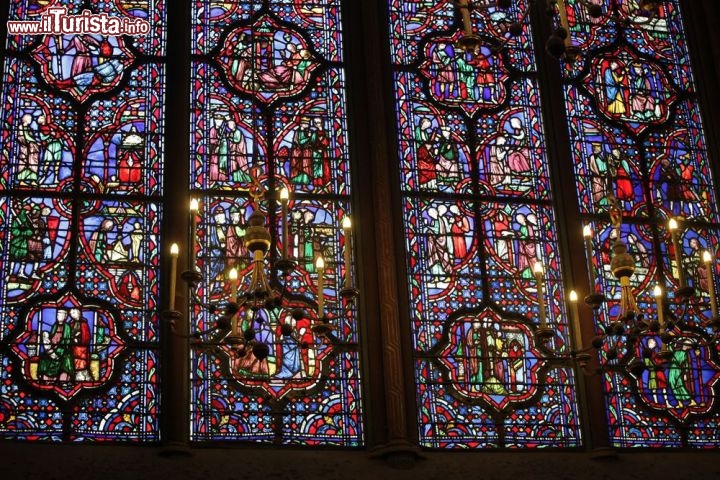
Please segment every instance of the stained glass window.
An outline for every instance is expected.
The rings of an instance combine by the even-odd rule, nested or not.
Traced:
[[[0,436],[58,441],[159,440],[158,415],[158,256],[163,144],[163,119],[165,26],[164,7],[156,2],[96,1],[39,2],[19,0],[11,2],[9,20],[39,21],[50,7],[64,6],[70,16],[88,8],[92,13],[148,21],[151,29],[147,36],[128,37],[88,34],[66,35],[8,35],[3,67],[0,155],[0,349]]]
[[[621,206],[624,223],[620,235],[637,263],[631,286],[641,312],[657,320],[653,287],[659,283],[668,293],[669,336],[643,333],[629,351],[619,349],[615,360],[612,341],[601,350],[601,360],[605,363],[604,382],[611,441],[616,446],[685,446],[698,447],[717,446],[718,421],[715,392],[720,373],[716,348],[708,345],[710,309],[709,289],[718,273],[717,263],[705,264],[700,254],[707,249],[717,259],[719,216],[708,161],[706,142],[678,1],[665,1],[653,16],[635,0],[595,1],[604,11],[617,18],[590,18],[578,1],[569,0],[567,7],[571,37],[584,53],[575,63],[564,65],[564,90],[581,216],[593,227],[593,262],[598,272],[597,287],[612,299],[594,315],[598,332],[617,317],[620,286],[610,270],[611,247],[617,237],[608,222],[608,202],[612,193]],[[673,245],[667,223],[671,217],[679,221],[677,245]],[[682,284],[692,287],[693,295],[686,302],[674,293]],[[640,362],[645,368],[630,368]]]
[[[163,194],[166,72],[166,55],[166,8],[163,0],[11,0],[8,20],[40,21],[54,7],[149,23],[144,35],[8,35],[2,54],[0,165],[0,437],[50,441],[160,441],[159,316],[161,221]],[[582,446],[575,374],[566,358],[571,346],[551,176],[540,84],[527,1],[473,0],[469,14],[476,42],[466,42],[460,1],[388,0],[390,55],[397,136],[400,202],[407,266],[410,329],[419,444],[429,448],[529,448]],[[343,254],[349,246],[340,221],[352,212],[341,0],[191,0],[191,39],[189,196],[198,199],[196,265],[202,279],[192,288],[190,331],[213,328],[232,293],[227,274],[237,268],[242,286],[249,284],[253,262],[244,241],[250,217],[261,212],[271,232],[269,259],[274,264],[283,252],[279,190],[288,188],[291,271],[268,270],[272,286],[285,292],[283,306],[267,305],[239,316],[238,332],[267,351],[191,339],[189,435],[193,442],[244,441],[273,444],[360,446],[365,444],[357,308],[341,294],[345,272],[355,272]],[[655,15],[639,0],[562,0],[571,39],[581,52],[575,62],[560,63],[580,219],[591,228],[595,288],[611,298],[592,315],[599,335],[618,317],[621,286],[609,268],[615,242],[623,240],[636,262],[630,286],[642,314],[656,319],[655,284],[665,287],[667,335],[642,331],[626,352],[620,335],[608,335],[600,353],[610,441],[615,447],[715,447],[720,429],[715,397],[720,376],[719,350],[711,344],[710,291],[720,270],[701,253],[720,254],[718,209],[696,89],[678,0],[665,0]],[[623,218],[619,236],[610,224],[609,206],[617,200]],[[319,288],[323,293],[330,329],[317,313]],[[667,225],[671,217],[679,222],[675,244]],[[675,292],[686,284],[694,294],[686,301]],[[591,17],[586,5],[599,5],[604,16]],[[316,259],[325,258],[322,287]]]
[[[239,328],[251,341],[268,346],[266,358],[256,357],[253,349],[220,348],[219,352],[200,347],[193,349],[191,364],[192,399],[191,436],[194,441],[239,440],[286,444],[355,446],[363,444],[362,411],[355,310],[339,297],[343,279],[335,276],[344,266],[345,241],[339,222],[349,211],[350,194],[345,86],[339,1],[231,1],[193,0],[192,7],[191,150],[191,194],[200,200],[198,223],[198,267],[203,275],[192,310],[192,328],[202,330],[217,320],[204,304],[226,304],[232,291],[227,281],[229,268],[238,268],[241,284],[248,284],[252,265],[243,241],[247,219],[257,210],[267,217],[272,233],[270,260],[277,260],[280,249],[278,192],[285,186],[291,193],[289,223],[292,251],[287,253],[297,261],[297,268],[288,276],[272,271],[270,281],[278,288],[284,284],[290,299],[280,308],[263,308],[241,317]],[[320,336],[313,327],[317,324],[316,303],[318,272],[314,262],[319,254],[325,259],[324,296],[334,329],[332,335]],[[265,200],[253,201],[251,193],[257,187],[265,192]],[[293,308],[303,308],[307,313],[301,320],[292,317]]]
[[[409,285],[420,444],[432,448],[496,448],[573,447],[581,444],[572,368],[554,365],[537,332],[540,325],[539,290],[546,302],[547,325],[555,332],[550,347],[567,354],[569,347],[557,238],[531,30],[526,21],[518,38],[507,35],[507,24],[521,19],[528,3],[522,0],[507,10],[491,6],[472,10],[472,24],[479,43],[467,51],[458,46],[463,36],[453,2],[405,1],[389,1],[405,238],[408,254],[407,279]],[[532,270],[536,260],[544,265],[541,290]]]

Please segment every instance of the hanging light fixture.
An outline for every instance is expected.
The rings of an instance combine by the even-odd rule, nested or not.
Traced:
[[[585,370],[591,358],[589,352],[594,349],[604,351],[604,362],[611,362],[621,357],[632,357],[642,336],[657,336],[659,349],[656,355],[647,348],[640,348],[642,359],[636,357],[627,363],[628,370],[638,378],[647,367],[646,361],[652,354],[660,365],[668,363],[678,345],[696,348],[715,344],[719,339],[720,321],[718,317],[712,254],[707,251],[702,252],[701,258],[706,272],[711,313],[710,318],[696,318],[690,315],[690,302],[697,298],[695,289],[687,284],[683,257],[678,233],[682,219],[669,218],[667,229],[670,234],[669,243],[673,247],[671,265],[674,261],[673,275],[678,286],[673,292],[674,303],[670,304],[662,286],[658,284],[652,289],[655,302],[654,317],[647,318],[639,309],[631,284],[631,279],[636,270],[636,260],[629,251],[622,234],[622,212],[618,201],[612,193],[608,192],[606,197],[612,230],[610,237],[615,239],[611,247],[611,258],[608,266],[598,269],[602,271],[608,270],[619,284],[620,298],[610,299],[595,286],[601,284],[597,278],[593,260],[595,256],[592,246],[592,230],[588,224],[583,229],[583,234],[590,278],[590,293],[584,300],[597,313],[605,302],[614,302],[616,313],[603,324],[599,320],[600,334],[594,337],[588,347],[583,347],[577,309],[577,295],[574,290],[569,293],[570,318],[576,338],[569,356],[587,373],[595,373]],[[538,340],[546,346],[553,335],[548,334],[545,319],[545,305],[542,289],[538,287],[539,325],[535,332]],[[697,335],[698,329],[712,329],[715,333],[706,340]],[[691,337],[686,334],[691,331],[696,331]],[[561,357],[560,352],[555,352],[556,357]]]
[[[503,38],[494,50],[501,50],[514,37],[521,36],[526,18],[536,0],[526,0],[524,9],[519,0],[502,0],[488,1],[458,0],[455,4],[461,15],[463,35],[458,42],[458,46],[470,54],[481,44],[481,38],[473,32],[471,11],[496,11],[507,12],[512,10],[519,11],[517,20],[509,20],[499,30],[510,33],[509,37]],[[645,24],[660,17],[663,0],[639,0],[636,11],[621,13],[621,2],[611,0],[606,10],[598,0],[576,0],[575,4],[584,9],[590,19],[599,20],[604,17],[623,26]],[[545,46],[546,52],[553,57],[568,63],[574,63],[581,55],[581,49],[573,43],[568,16],[568,6],[565,0],[546,0],[546,15],[557,19],[557,26],[547,40]],[[510,19],[509,15],[504,14],[494,18]]]
[[[250,270],[243,285],[235,267],[229,270],[226,288],[229,292],[229,299],[218,304],[204,304],[195,291],[195,287],[203,278],[196,264],[196,240],[199,211],[199,202],[193,198],[190,205],[191,249],[189,256],[190,268],[181,275],[193,297],[193,303],[215,317],[215,323],[206,329],[193,332],[188,336],[195,346],[213,348],[225,345],[235,350],[237,356],[243,356],[249,351],[261,363],[270,353],[271,346],[256,337],[256,333],[252,327],[241,330],[240,325],[242,319],[251,325],[259,321],[258,312],[286,309],[295,324],[305,318],[310,319],[312,332],[319,337],[328,338],[335,328],[331,317],[326,311],[325,289],[326,263],[321,254],[317,255],[314,264],[317,273],[316,296],[312,298],[292,293],[289,288],[289,279],[296,267],[296,262],[290,258],[288,215],[289,192],[283,188],[278,195],[281,207],[280,224],[281,239],[280,254],[272,264],[268,258],[272,245],[272,237],[267,226],[267,218],[258,207],[265,198],[261,187],[257,184],[250,191],[253,201],[254,209],[245,226],[244,244],[250,258]],[[359,292],[352,283],[351,266],[352,230],[349,216],[343,218],[342,228],[345,241],[343,287],[339,293],[345,304],[341,309],[350,309]],[[183,317],[174,309],[175,283],[171,281],[170,301],[168,317],[176,334],[175,323]],[[299,302],[310,306],[317,305],[317,316],[309,316],[306,309],[288,305],[291,295],[296,306],[300,297],[305,298]],[[288,336],[295,335],[292,324],[287,321],[280,326],[282,335]],[[174,271],[177,257],[177,245],[173,244],[171,255]],[[270,275],[269,271],[277,271],[278,275]],[[274,284],[272,278],[278,279]]]

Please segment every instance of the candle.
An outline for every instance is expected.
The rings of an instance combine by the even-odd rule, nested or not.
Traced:
[[[318,275],[318,319],[322,319],[324,316],[324,272],[325,264],[324,260],[322,256],[318,256],[315,264]]]
[[[708,286],[708,291],[710,296],[712,317],[713,321],[717,316],[717,304],[715,288],[714,271],[712,264],[712,254],[708,251],[703,251],[703,262],[704,262],[707,274]]]
[[[472,26],[471,19],[469,9],[469,0],[458,0],[458,6],[461,10],[461,16],[462,16],[464,35],[470,36],[473,34],[471,24]]]
[[[345,288],[351,288],[351,261],[352,241],[351,220],[349,216],[344,216],[342,223],[342,227],[344,232],[345,244],[344,256],[345,268]]]
[[[229,272],[228,277],[229,275],[230,295],[230,301],[235,302],[237,299],[237,291],[238,287],[237,283],[238,277],[238,272],[237,268],[233,267]]]
[[[593,258],[592,237],[593,233],[591,228],[589,224],[583,227],[583,235],[585,244],[586,254],[587,269],[589,277],[590,287],[590,294],[595,293],[596,289],[596,275]]]
[[[662,332],[665,326],[663,306],[663,293],[662,289],[659,285],[655,285],[654,290],[654,295],[656,300],[656,304],[658,312],[658,321]]]
[[[671,238],[673,246],[675,256],[675,260],[677,268],[677,278],[680,288],[685,287],[685,278],[682,263],[682,255],[680,247],[678,233],[677,234],[678,226],[677,221],[673,218],[671,218],[668,223],[668,228],[671,234]]]
[[[287,188],[283,188],[280,192],[281,206],[281,218],[282,240],[282,258],[286,259],[288,255],[288,208],[289,192]]]
[[[238,273],[237,268],[233,267],[228,273],[230,288],[230,302],[237,302]],[[235,313],[232,318],[231,323],[231,330],[232,334],[237,334],[237,325],[238,313]]]
[[[197,228],[197,221],[196,217],[199,210],[199,205],[198,200],[194,198],[190,200],[190,237],[189,268],[191,271],[195,271],[196,260]]]
[[[566,8],[565,2],[559,2],[557,5],[560,22],[560,26],[567,32],[566,38],[565,36],[564,41],[566,48],[572,46],[570,35],[570,26]]]
[[[582,350],[583,341],[582,340],[581,326],[580,326],[578,310],[578,296],[575,290],[571,290],[569,294],[570,305],[571,311],[571,319],[573,332],[574,343],[573,341],[574,349],[578,351]]]
[[[544,272],[542,263],[537,260],[534,264],[533,269],[537,285],[538,302],[540,314],[540,326],[545,328],[546,324],[546,318],[544,293],[543,284],[543,274]]]
[[[172,311],[175,309],[176,283],[177,269],[177,263],[179,252],[179,248],[177,244],[173,243],[170,249],[171,259],[170,280],[169,303],[169,310]]]

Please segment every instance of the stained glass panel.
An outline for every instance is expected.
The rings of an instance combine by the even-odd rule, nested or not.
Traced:
[[[39,2],[19,0],[10,2],[10,20],[40,21],[50,7],[65,8],[68,15],[78,15],[85,9],[114,18],[147,20],[151,26],[146,36],[120,36],[93,34],[43,35],[9,35],[4,59],[1,103],[7,106],[0,115],[4,128],[0,143],[0,337],[2,348],[0,436],[12,438],[66,441],[159,441],[158,315],[160,229],[164,139],[165,11],[163,2],[109,0]]]
[[[649,321],[660,320],[653,291],[657,283],[669,294],[663,311],[668,324],[665,334],[646,330],[626,349],[624,335],[609,335],[599,354],[605,367],[604,382],[611,442],[618,447],[717,447],[717,440],[708,435],[716,430],[718,421],[716,396],[720,368],[717,349],[709,345],[710,288],[716,288],[717,262],[705,263],[701,252],[708,251],[717,259],[719,220],[709,161],[678,1],[665,1],[652,16],[633,0],[595,2],[617,18],[590,19],[579,1],[566,2],[572,40],[582,45],[582,55],[573,65],[565,65],[565,97],[581,215],[592,228],[593,264],[598,273],[597,286],[610,298],[594,316],[598,334],[618,318],[621,287],[610,268],[613,244],[619,239],[608,218],[609,193],[619,200],[624,224],[619,234],[634,259],[635,271],[629,283],[639,311]],[[676,244],[667,223],[671,217],[679,222]],[[683,299],[678,292],[681,285],[690,287],[690,297]]]
[[[267,355],[257,357],[254,350],[224,345],[212,351],[200,346],[193,349],[191,364],[191,436],[194,441],[241,440],[268,443],[356,446],[364,443],[356,311],[340,294],[344,280],[337,275],[349,268],[343,255],[347,244],[339,221],[351,212],[345,88],[339,1],[245,1],[223,2],[195,0],[193,4],[192,50],[197,56],[191,72],[191,152],[195,152],[191,166],[190,193],[199,199],[197,265],[203,277],[196,289],[199,301],[192,306],[192,329],[202,330],[215,324],[218,315],[205,308],[208,303],[222,306],[232,298],[227,276],[230,268],[238,268],[240,286],[250,283],[253,267],[244,240],[249,217],[258,211],[266,217],[271,233],[270,260],[277,260],[282,247],[278,193],[283,186],[289,189],[289,254],[298,266],[287,277],[272,271],[270,281],[275,288],[284,288],[289,294],[280,308],[261,308],[238,319],[238,327],[250,341],[267,346]],[[317,288],[319,275],[315,262],[319,254],[324,258],[323,292],[326,311],[331,317],[332,334],[318,335]],[[251,193],[258,186],[265,191],[265,200],[253,201]],[[304,309],[304,318],[293,318],[294,309]]]
[[[581,445],[573,372],[569,367],[551,367],[547,348],[568,353],[568,332],[540,103],[529,23],[521,25],[520,36],[507,34],[508,23],[521,19],[527,2],[518,2],[506,10],[489,1],[472,11],[473,30],[480,37],[477,46],[467,51],[458,46],[463,36],[452,2],[417,1],[389,1],[401,180],[413,340],[420,444],[431,448],[505,448],[568,447]],[[547,346],[536,335],[540,323],[539,290],[533,267],[536,260],[545,264],[542,276],[545,320],[555,333]]]

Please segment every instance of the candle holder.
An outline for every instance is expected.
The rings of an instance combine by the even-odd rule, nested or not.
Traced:
[[[591,293],[584,298],[585,303],[590,306],[594,310],[598,310],[607,299],[605,295],[600,293]]]
[[[275,262],[274,268],[284,276],[288,275],[294,271],[297,266],[296,262],[287,258],[281,258]]]
[[[351,287],[345,287],[347,288],[343,288],[340,292],[341,297],[347,299],[353,299],[359,295],[359,291],[357,288]]]
[[[162,319],[169,325],[170,329],[174,334],[178,334],[177,322],[181,320],[183,317],[182,313],[176,310],[164,310],[161,314]]]
[[[581,371],[587,375],[591,374],[588,367],[591,360],[593,356],[589,353],[590,349],[578,351],[574,350],[571,351],[571,358],[572,362],[576,364]]]
[[[458,0],[454,6],[459,10],[462,22],[463,35],[457,40],[457,47],[467,54],[473,55],[481,47],[488,44],[488,41],[473,33],[472,16],[473,11],[493,11],[489,14],[495,21],[501,24],[496,27],[501,32],[510,34],[499,40],[495,38],[489,46],[494,53],[500,52],[511,40],[523,34],[523,26],[535,0],[528,0],[524,10],[517,6],[513,7],[513,0],[498,0],[494,2],[479,3],[468,0]],[[518,10],[517,18],[513,19],[509,13],[511,9]]]
[[[250,193],[253,198],[253,211],[243,228],[244,232],[243,243],[250,259],[240,279],[236,269],[232,268],[229,283],[230,298],[214,303],[204,303],[196,288],[204,279],[199,268],[194,264],[180,275],[190,293],[192,311],[201,312],[209,319],[205,327],[186,334],[176,327],[183,314],[172,309],[164,312],[163,317],[170,325],[172,333],[187,339],[191,346],[217,354],[225,352],[231,369],[249,359],[258,364],[273,356],[275,350],[290,341],[295,342],[308,364],[302,373],[306,378],[318,372],[314,357],[310,354],[309,335],[317,341],[326,342],[336,349],[343,348],[345,344],[337,334],[336,319],[325,311],[326,301],[324,288],[325,264],[317,268],[316,297],[312,295],[313,288],[305,288],[303,293],[292,292],[290,285],[307,275],[294,275],[299,263],[288,257],[289,238],[287,217],[289,192],[285,191],[280,195],[282,209],[280,229],[283,243],[276,260],[272,260],[273,238],[268,227],[267,217],[257,207],[264,199],[264,192],[255,181]],[[351,277],[346,273],[343,284],[338,285],[337,302],[341,304],[333,309],[339,317],[352,310],[359,292],[349,281]],[[262,325],[270,317],[277,319],[276,341],[271,341],[261,335],[253,326]],[[248,373],[252,382],[265,381],[278,383],[280,379],[273,379],[273,372],[266,370]],[[196,228],[199,205],[195,202],[191,211],[191,228]],[[351,257],[351,252],[345,252],[346,263]],[[317,305],[317,315],[308,313]],[[349,230],[345,229],[346,249]],[[195,259],[194,250],[189,257]],[[196,234],[194,230],[190,233],[194,238]],[[352,267],[348,263],[346,271]],[[197,245],[194,239],[190,244]]]

